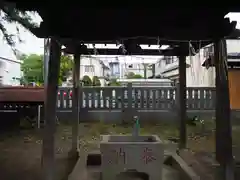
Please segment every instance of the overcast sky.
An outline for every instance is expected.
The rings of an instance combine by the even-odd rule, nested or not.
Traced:
[[[23,41],[23,43],[17,43],[16,48],[20,51],[26,54],[30,54],[32,53],[39,54],[43,54],[43,39],[40,39],[36,37],[26,30],[25,30],[22,28],[20,28],[20,37]],[[230,17],[231,21],[237,21],[237,28],[240,28],[240,13],[230,13],[226,16]],[[11,32],[16,32],[16,26],[13,24],[7,24],[7,29]],[[34,15],[34,21],[38,23],[42,22],[41,21],[41,18],[37,15]],[[4,45],[3,42],[0,45],[0,49],[2,44],[3,46]]]

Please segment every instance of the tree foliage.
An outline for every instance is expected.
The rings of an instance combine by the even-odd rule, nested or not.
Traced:
[[[30,54],[30,55],[21,56],[24,58],[20,60],[22,60],[21,69],[23,73],[23,78],[22,76],[21,82],[24,84],[29,84],[30,82],[34,82],[42,84],[44,81],[43,62],[43,55]],[[72,69],[73,63],[71,57],[67,56],[61,56],[60,69],[59,80],[59,84],[60,84],[64,81],[65,81],[68,74]]]
[[[135,74],[134,72],[130,72],[126,74],[126,78],[129,79],[139,79],[143,78],[142,75],[138,74]]]
[[[59,81],[60,85],[64,80],[65,82],[67,78],[72,70],[73,66],[73,61],[71,57],[69,56],[61,56],[60,68]]]
[[[92,81],[90,77],[86,75],[84,77],[83,75],[82,82],[83,82],[83,86],[92,86]]]
[[[16,53],[15,45],[17,40],[21,42],[21,40],[19,36],[19,25],[23,26],[25,29],[30,30],[37,27],[38,26],[33,20],[30,12],[22,11],[19,10],[15,8],[14,4],[10,4],[5,2],[1,2],[0,19],[0,31],[1,31],[3,36],[7,43],[13,50]],[[9,32],[5,25],[11,23],[16,23],[16,26],[17,34],[13,34]]]
[[[93,86],[101,86],[101,84],[100,80],[97,76],[93,76],[92,83]]]
[[[34,54],[32,54],[28,56],[25,56],[25,59],[22,59],[21,69],[23,73],[22,83],[25,84],[29,84],[31,82],[38,82],[43,83],[43,56],[41,56]]]

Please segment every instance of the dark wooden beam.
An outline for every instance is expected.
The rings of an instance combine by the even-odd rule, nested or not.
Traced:
[[[191,19],[190,20],[188,16],[186,20],[179,18],[175,18],[173,22],[179,21],[178,23],[166,22],[165,19],[158,19],[153,20],[151,16],[144,17],[146,19],[140,21],[137,17],[127,18],[122,23],[120,27],[119,24],[120,18],[115,14],[117,19],[114,21],[109,19],[105,19],[107,20],[95,18],[97,19],[87,20],[77,19],[79,17],[73,17],[74,20],[69,21],[69,19],[65,20],[58,20],[53,18],[42,22],[40,28],[35,32],[38,37],[57,36],[63,38],[72,38],[80,41],[87,42],[99,41],[97,42],[105,41],[120,40],[127,39],[135,37],[147,37],[147,39],[156,38],[174,40],[201,40],[212,39],[216,37],[225,36],[229,35],[233,29],[235,23],[230,23],[229,19],[223,19],[223,17],[216,17],[216,19],[211,18],[207,21],[203,21],[197,17]],[[83,24],[84,24],[84,28],[81,26],[76,26],[76,24],[75,20]],[[104,29],[104,31],[96,31],[100,27],[109,27]],[[70,31],[68,27],[74,27]],[[202,14],[204,17],[206,16]]]
[[[75,39],[67,38],[63,38],[59,41],[61,41],[61,43],[67,47],[74,45],[87,44],[116,44],[116,45],[121,43],[121,44],[125,41],[118,40],[118,39],[102,41],[95,40],[93,41],[80,41]],[[133,39],[136,44],[143,45],[178,45],[181,43],[179,42],[171,41],[163,39],[164,40],[160,40],[156,37],[150,38],[142,37],[138,37]],[[187,41],[186,43],[188,43]]]
[[[143,49],[142,55],[149,55],[156,56],[160,55],[171,56],[177,56],[182,55],[189,56],[189,52],[191,56],[192,55],[196,55],[193,53],[197,52],[201,48],[213,42],[211,41],[204,41],[194,42],[190,41],[182,42],[163,40],[159,41],[158,44],[156,44],[155,38],[154,40],[145,41],[147,40],[143,38],[139,38],[135,41],[134,39],[134,43],[142,45],[149,45],[149,46],[153,45],[158,45],[160,46],[165,45],[169,45],[169,48],[160,51],[160,53],[158,49]],[[73,54],[74,50],[79,46],[82,46],[83,43],[75,40],[67,39],[61,39],[60,42],[67,48],[64,48],[64,52],[69,54]],[[118,49],[109,49],[105,48],[107,49],[97,49],[98,53],[101,55],[122,55],[122,51]],[[112,42],[114,41],[110,42],[105,41],[100,43],[98,42],[89,42],[84,44],[110,44],[118,46]],[[92,55],[95,53],[93,49],[89,49],[84,53]],[[133,54],[136,55],[141,55],[141,53],[139,54]],[[148,43],[149,44],[145,44],[143,43]],[[189,47],[192,46],[192,48]]]
[[[135,55],[158,56],[164,55],[165,56],[177,56],[181,54],[185,54],[183,55],[188,56],[189,54],[189,50],[188,48],[181,52],[177,50],[179,49],[173,49],[157,50],[147,49],[149,50],[144,49],[141,53],[133,53],[130,55]],[[95,53],[94,49],[87,49],[87,53],[83,53],[83,55],[119,55],[124,55],[121,50],[117,49],[97,49],[97,54],[95,54]],[[65,48],[64,50],[63,48],[63,52],[67,54],[73,54],[73,51],[74,50]]]

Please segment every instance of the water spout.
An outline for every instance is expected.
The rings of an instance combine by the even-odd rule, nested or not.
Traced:
[[[134,120],[133,131],[132,135],[135,137],[139,136],[140,127],[139,120],[138,116],[134,116]]]

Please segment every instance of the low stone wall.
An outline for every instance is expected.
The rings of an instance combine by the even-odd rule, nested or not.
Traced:
[[[125,114],[120,111],[81,111],[80,118],[80,122],[95,122],[102,121],[108,123],[121,123],[124,119],[125,121]],[[178,116],[176,112],[164,111],[139,111],[141,112],[136,112],[134,115],[138,116],[140,121],[143,122],[161,122],[176,123],[178,120]],[[187,116],[192,119],[195,115],[201,119],[206,120],[211,120],[215,118],[215,111],[209,110],[205,110],[199,111],[189,110],[191,111],[187,111]],[[57,115],[60,121],[67,122],[71,121],[74,117],[71,111],[57,111]],[[231,117],[232,124],[236,125],[240,125],[240,111],[236,110],[232,110]]]

